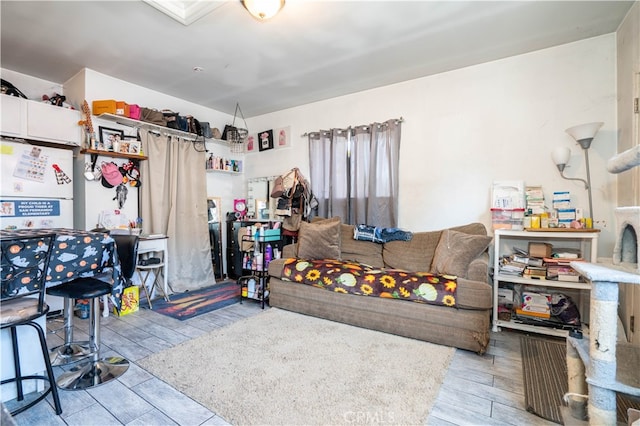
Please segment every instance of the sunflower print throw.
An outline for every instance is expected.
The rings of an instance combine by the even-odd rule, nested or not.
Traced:
[[[410,272],[393,269],[376,269],[370,266],[358,263],[328,259],[320,260],[310,260],[290,258],[285,261],[285,265],[282,271],[281,279],[293,282],[310,285],[335,292],[369,296],[391,298],[416,302],[456,307],[457,276],[448,275],[438,275],[425,272]]]

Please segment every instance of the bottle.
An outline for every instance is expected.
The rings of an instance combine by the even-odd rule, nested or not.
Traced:
[[[265,248],[264,261],[265,268],[268,267],[269,264],[272,259],[273,255],[273,250],[269,242],[266,246]]]

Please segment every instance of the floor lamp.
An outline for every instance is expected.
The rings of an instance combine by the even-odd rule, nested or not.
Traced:
[[[564,176],[563,172],[569,160],[571,153],[571,149],[564,147],[557,147],[552,153],[552,158],[558,169],[562,178],[569,180],[577,180],[583,182],[588,193],[589,207],[589,218],[593,219],[592,193],[591,189],[590,170],[588,151],[595,136],[604,123],[602,122],[596,122],[579,125],[566,129],[566,131],[582,148],[584,153],[587,179],[571,178]]]

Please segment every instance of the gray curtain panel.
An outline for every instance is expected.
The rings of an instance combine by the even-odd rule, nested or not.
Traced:
[[[367,224],[380,227],[396,227],[398,222],[399,156],[401,133],[401,120],[392,119],[382,123],[375,123],[343,129],[320,130],[309,134],[310,176],[312,190],[319,203],[317,216],[326,217],[339,216],[346,224]]]

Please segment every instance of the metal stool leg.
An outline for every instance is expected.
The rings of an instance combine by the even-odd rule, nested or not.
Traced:
[[[97,351],[97,347],[93,346],[88,341],[80,342],[73,342],[73,309],[74,299],[69,298],[65,298],[64,317],[65,343],[50,350],[49,355],[52,366],[59,366],[68,364],[79,361],[88,357]]]
[[[60,388],[67,390],[81,390],[100,385],[108,382],[119,377],[126,372],[129,366],[129,361],[121,357],[99,358],[100,338],[100,318],[101,314],[97,297],[90,300],[90,345],[98,349],[93,355],[91,360],[80,363],[67,372],[59,376],[57,383]]]

